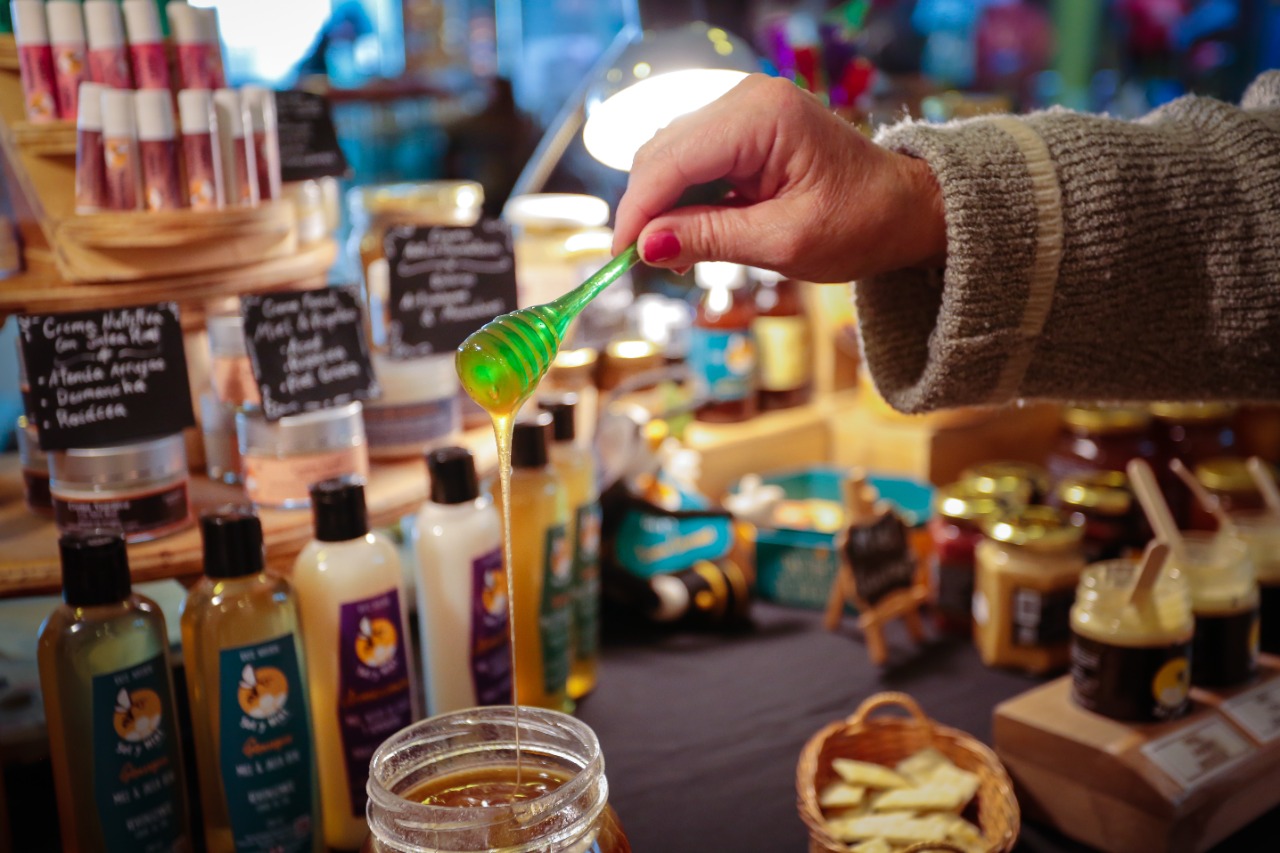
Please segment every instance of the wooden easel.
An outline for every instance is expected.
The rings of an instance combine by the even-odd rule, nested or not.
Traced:
[[[883,633],[884,624],[901,617],[913,641],[921,643],[925,638],[919,610],[927,599],[927,587],[921,582],[908,542],[903,538],[904,558],[911,561],[910,579],[905,586],[888,591],[871,603],[859,593],[856,572],[847,547],[849,531],[854,528],[869,528],[881,522],[889,512],[887,508],[877,507],[875,492],[866,482],[865,474],[856,471],[844,483],[844,496],[850,524],[837,539],[836,547],[839,563],[825,612],[824,626],[834,632],[841,624],[846,603],[852,604],[859,612],[858,626],[865,635],[869,659],[878,666],[887,661],[887,648]]]

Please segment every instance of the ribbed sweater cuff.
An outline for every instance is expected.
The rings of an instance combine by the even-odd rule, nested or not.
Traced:
[[[856,299],[866,361],[877,388],[893,407],[906,412],[922,412],[944,407],[1005,402],[1016,395],[1052,302],[1062,248],[1062,213],[1057,177],[1047,149],[1035,131],[1016,119],[1002,116],[935,126],[906,122],[879,133],[877,143],[928,161],[941,187],[947,226],[948,252],[945,270],[907,270],[874,277],[857,288]]]

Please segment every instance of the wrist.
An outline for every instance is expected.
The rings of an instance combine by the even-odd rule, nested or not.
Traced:
[[[910,236],[904,247],[903,268],[945,267],[947,251],[946,220],[942,191],[934,173],[926,160],[899,153],[898,160],[901,172],[902,203],[899,226],[903,233]]]

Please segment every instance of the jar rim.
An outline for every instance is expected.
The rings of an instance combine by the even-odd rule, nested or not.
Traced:
[[[427,832],[443,826],[445,832],[492,829],[518,820],[529,832],[544,824],[549,832],[536,840],[521,841],[500,849],[506,853],[532,853],[546,849],[549,841],[577,839],[595,825],[608,802],[603,757],[596,734],[584,723],[559,711],[521,706],[518,713],[521,751],[529,755],[562,759],[564,769],[574,773],[562,785],[537,797],[494,806],[440,806],[408,800],[395,790],[396,784],[405,782],[412,770],[433,762],[515,748],[516,717],[513,706],[501,705],[444,713],[405,727],[382,743],[371,757],[367,788],[369,828],[385,845],[388,830],[400,828]],[[557,818],[565,808],[586,805],[576,811],[576,819]],[[413,761],[405,754],[416,749],[427,750],[421,760]],[[479,732],[501,735],[478,741]],[[391,839],[389,849],[400,849]],[[550,742],[559,737],[560,743],[551,746]]]

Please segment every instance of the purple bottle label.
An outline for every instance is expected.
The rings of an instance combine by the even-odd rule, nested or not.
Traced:
[[[346,765],[352,815],[363,817],[367,798],[365,788],[372,754],[387,737],[412,722],[412,706],[405,645],[408,639],[404,630],[398,590],[392,589],[373,597],[341,605],[339,617],[339,722]]]
[[[472,597],[471,668],[477,703],[481,705],[503,704],[511,702],[511,656],[506,575],[504,570],[501,549],[496,549],[475,559],[472,564],[473,593]]]

